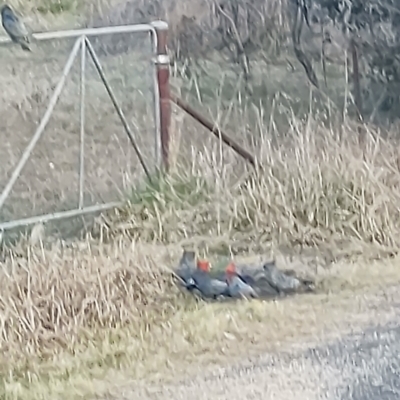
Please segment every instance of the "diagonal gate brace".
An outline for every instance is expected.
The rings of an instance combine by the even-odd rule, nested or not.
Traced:
[[[238,154],[247,161],[254,167],[256,167],[256,157],[236,142],[219,128],[214,124],[209,121],[203,116],[195,110],[188,104],[174,94],[170,94],[170,99],[178,106],[205,127],[218,138],[222,140],[224,143],[230,147]]]
[[[140,151],[133,134],[127,121],[122,110],[119,106],[115,96],[112,89],[109,84],[105,76],[103,69],[92,45],[87,37],[85,37],[86,46],[97,70],[102,81],[107,91],[117,113],[121,121],[128,136],[133,147],[144,170],[150,182],[151,182],[151,178],[150,174],[143,157]]]

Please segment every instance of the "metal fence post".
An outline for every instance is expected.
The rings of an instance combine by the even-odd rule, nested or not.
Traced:
[[[170,132],[171,114],[170,91],[169,78],[170,74],[169,69],[169,58],[167,52],[167,47],[168,25],[165,21],[155,21],[151,23],[157,34],[157,54],[155,62],[157,67],[157,81],[159,93],[160,111],[160,124],[162,163],[165,170],[169,170],[169,158]]]

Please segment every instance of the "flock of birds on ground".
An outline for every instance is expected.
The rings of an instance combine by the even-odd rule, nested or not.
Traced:
[[[1,11],[2,23],[3,27],[13,42],[21,45],[22,49],[26,51],[31,51],[30,44],[30,34],[28,30],[22,20],[20,19],[9,5],[6,4],[2,6]]]
[[[237,264],[232,261],[226,266],[225,271],[213,273],[211,270],[211,263],[207,260],[196,260],[196,255],[194,251],[190,251],[184,250],[183,254],[179,262],[178,266],[174,272],[182,288],[198,297],[205,299],[216,300],[247,298],[274,298],[295,293],[310,292],[314,291],[315,285],[313,280],[301,278],[295,275],[294,271],[289,270],[283,271],[277,268],[275,261],[269,261],[257,266],[255,265]]]

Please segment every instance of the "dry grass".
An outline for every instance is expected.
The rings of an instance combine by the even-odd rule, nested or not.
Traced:
[[[104,392],[111,386],[134,379],[149,379],[189,370],[190,363],[214,363],[250,352],[276,348],[281,343],[327,332],[355,321],[361,306],[357,299],[386,287],[400,284],[398,258],[388,258],[398,253],[400,233],[400,173],[396,126],[384,135],[375,127],[365,125],[362,145],[358,140],[359,129],[343,112],[343,94],[336,109],[309,92],[302,73],[285,71],[281,64],[268,66],[268,76],[261,61],[255,68],[258,84],[253,99],[245,99],[235,71],[216,71],[222,64],[211,65],[213,74],[188,84],[175,75],[174,85],[194,102],[194,95],[199,94],[199,108],[210,113],[217,124],[230,129],[237,140],[255,152],[263,167],[255,171],[176,109],[173,129],[174,163],[171,177],[154,177],[154,183],[133,191],[126,206],[102,216],[85,240],[41,242],[35,248],[22,241],[10,249],[3,249],[0,304],[0,397],[10,399],[45,398],[69,398]],[[319,293],[278,302],[247,302],[235,304],[198,304],[176,291],[167,268],[175,264],[183,247],[193,247],[218,263],[219,257],[269,256],[283,254],[280,264],[290,264],[289,255],[294,255],[295,267],[313,273],[319,283]],[[78,79],[74,76],[48,130],[5,211],[7,217],[49,211],[75,203],[80,120],[70,117],[80,110],[77,100]],[[66,57],[67,51],[56,47],[53,53],[42,49],[51,59],[47,70],[39,56],[21,67],[8,52],[0,55],[7,61],[0,85],[8,85],[0,97],[2,108],[1,128],[7,133],[0,150],[0,181],[3,186],[47,103],[48,93],[62,67],[55,58]],[[91,201],[118,196],[143,178],[103,91],[88,71],[87,197]],[[115,85],[151,165],[151,113],[140,71],[132,75],[135,53],[116,57],[102,56]],[[348,82],[336,69],[335,92],[348,90]]]
[[[382,264],[360,265],[337,264],[332,270],[319,270],[320,292],[315,295],[275,302],[246,302],[231,304],[197,304],[191,300],[183,298],[171,284],[170,276],[162,266],[176,259],[180,251],[179,246],[154,246],[119,239],[110,244],[88,241],[71,244],[66,249],[56,245],[51,249],[23,246],[27,253],[11,257],[3,265],[1,281],[3,289],[0,301],[1,313],[1,381],[0,392],[2,398],[74,398],[90,394],[101,394],[115,385],[127,384],[133,379],[169,378],[195,370],[196,366],[218,363],[243,355],[278,348],[284,343],[329,332],[340,327],[348,329],[358,323],[368,324],[363,297],[368,292],[373,293],[388,285],[400,283],[398,260],[386,263],[384,276],[378,271]]]
[[[377,263],[371,262],[371,257],[383,257],[398,252],[398,171],[395,167],[396,153],[386,140],[367,136],[363,153],[355,140],[339,138],[310,119],[295,135],[279,139],[273,144],[264,139],[260,145],[264,169],[256,172],[249,170],[229,151],[211,147],[190,150],[191,157],[180,161],[191,168],[176,166],[176,175],[158,180],[158,186],[148,188],[134,195],[129,206],[102,217],[93,231],[94,237],[86,241],[30,247],[23,243],[9,251],[3,264],[1,301],[2,394],[5,398],[50,397],[69,398],[90,393],[102,393],[115,384],[123,384],[132,379],[148,379],[190,371],[189,365],[216,363],[253,351],[273,349],[281,343],[320,334],[354,322],[358,313],[367,325],[358,297],[400,283],[398,259]],[[167,267],[177,262],[182,245],[197,247],[201,252],[217,260],[218,254],[275,254],[279,247],[304,248],[315,246],[314,254],[300,267],[314,273],[319,283],[318,294],[276,303],[198,304],[182,297],[173,286]],[[326,268],[316,255],[328,262],[343,256],[358,258],[354,265],[345,260],[332,268]]]
[[[343,129],[346,136],[342,138],[334,131],[329,131],[310,119],[303,125],[297,121],[293,131],[283,138],[260,138],[257,157],[262,161],[262,171],[253,171],[242,163],[230,150],[219,148],[218,142],[200,150],[191,149],[187,157],[189,168],[179,169],[179,176],[162,180],[156,188],[149,188],[137,196],[127,208],[114,212],[108,227],[112,235],[123,233],[145,241],[178,242],[191,243],[189,238],[204,236],[206,231],[209,237],[229,235],[229,246],[236,252],[243,248],[258,252],[268,249],[271,243],[280,243],[304,246],[323,246],[325,250],[333,253],[357,247],[375,254],[388,254],[396,252],[398,247],[399,212],[398,207],[399,186],[398,153],[395,143],[377,136],[375,132],[366,132],[364,145],[360,146],[355,132],[348,126]]]

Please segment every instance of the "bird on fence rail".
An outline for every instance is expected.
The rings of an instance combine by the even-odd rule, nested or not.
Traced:
[[[1,9],[2,23],[3,27],[13,42],[20,44],[23,50],[27,51],[31,51],[30,44],[30,34],[27,29],[24,23],[20,19],[14,12],[10,6],[6,4]]]

